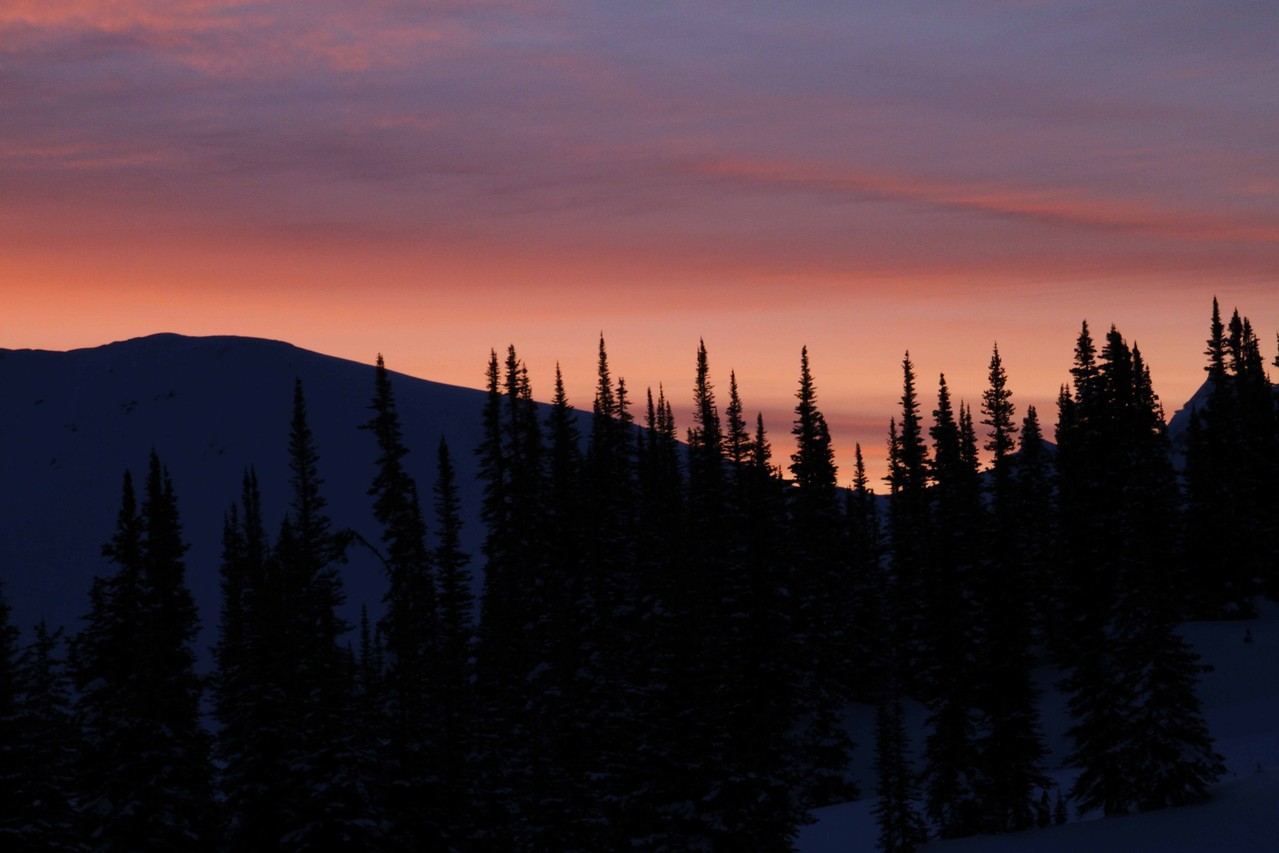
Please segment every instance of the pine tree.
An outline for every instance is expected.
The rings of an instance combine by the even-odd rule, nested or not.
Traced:
[[[1258,340],[1248,319],[1234,312],[1228,326],[1222,322],[1219,305],[1214,298],[1206,356],[1209,391],[1206,408],[1193,414],[1186,447],[1187,506],[1184,533],[1185,552],[1192,583],[1187,595],[1196,615],[1207,618],[1247,618],[1255,614],[1254,597],[1267,585],[1275,563],[1275,517],[1279,504],[1270,485],[1279,471],[1279,431],[1276,427],[1276,397],[1265,371]]]
[[[1058,403],[1057,453],[1059,526],[1062,555],[1059,577],[1063,630],[1057,633],[1063,644],[1052,650],[1059,663],[1070,664],[1079,650],[1079,637],[1095,637],[1113,605],[1115,572],[1112,557],[1119,549],[1117,520],[1121,515],[1122,473],[1126,468],[1118,457],[1124,447],[1114,431],[1119,402],[1107,403],[1121,384],[1113,380],[1122,370],[1123,353],[1111,345],[1111,355],[1117,363],[1106,366],[1111,390],[1107,390],[1086,321],[1075,346],[1074,388],[1063,387]]]
[[[996,344],[993,350],[989,368],[989,386],[983,393],[981,410],[984,416],[981,423],[991,429],[984,447],[993,455],[992,469],[995,476],[995,494],[1005,493],[1009,487],[1010,473],[1010,457],[1014,449],[1017,429],[1014,419],[1016,409],[1011,401],[1012,392],[1007,388],[1007,376]]]
[[[385,702],[379,715],[387,727],[387,748],[382,761],[389,783],[387,807],[391,835],[397,844],[415,849],[439,833],[439,825],[453,816],[438,810],[439,788],[434,766],[440,745],[433,740],[438,722],[432,715],[436,699],[432,686],[439,644],[436,592],[426,537],[426,527],[414,479],[402,464],[408,453],[389,375],[381,355],[377,357],[371,419],[360,427],[373,433],[378,446],[377,472],[367,494],[374,498],[374,514],[381,525],[389,587],[384,597],[386,612],[378,624],[388,661],[383,683]]]
[[[478,745],[481,779],[478,824],[485,842],[496,847],[515,848],[537,846],[546,830],[565,816],[565,780],[559,775],[550,734],[541,723],[547,712],[545,705],[534,705],[546,695],[545,685],[552,676],[546,664],[552,648],[545,620],[548,605],[541,580],[550,570],[547,563],[542,433],[526,368],[511,345],[503,366],[491,352],[488,374],[488,395],[483,414],[483,440],[478,450],[484,494],[480,513],[488,528],[482,548],[486,560],[477,647],[476,690],[483,727]]]
[[[908,691],[918,686],[921,678],[922,610],[920,603],[924,594],[928,564],[929,497],[926,491],[931,467],[927,446],[924,441],[913,364],[907,351],[903,361],[903,391],[901,399],[901,419],[891,421],[888,446],[890,499],[888,524],[889,544],[892,555],[891,611],[890,624],[895,635],[893,641],[903,652],[903,684]]]
[[[74,646],[74,673],[79,696],[77,710],[86,741],[80,772],[84,793],[80,807],[88,836],[103,849],[208,849],[216,842],[207,736],[199,721],[200,683],[194,671],[195,606],[185,585],[182,534],[172,485],[155,452],[151,454],[144,501],[139,511],[127,471],[116,533],[103,552],[118,568],[114,576],[96,578],[91,593],[91,610]]]
[[[881,564],[883,549],[877,498],[870,486],[861,447],[857,442],[854,452],[854,476],[845,511],[848,520],[847,555],[852,612],[851,627],[849,635],[852,659],[859,676],[855,676],[852,686],[852,698],[864,701],[878,696],[886,674],[885,663],[890,641],[888,618],[889,596],[889,580]]]
[[[1022,423],[1019,450],[1016,460],[1015,513],[1017,544],[1025,566],[1036,636],[1049,649],[1057,648],[1064,641],[1057,603],[1060,599],[1057,565],[1058,550],[1055,546],[1055,505],[1052,488],[1053,473],[1051,457],[1045,447],[1036,407],[1029,405]]]
[[[743,839],[753,833],[763,846],[786,850],[799,825],[810,819],[802,799],[803,787],[794,777],[802,744],[801,667],[795,666],[793,642],[799,632],[792,593],[793,585],[787,555],[789,541],[785,513],[786,494],[789,488],[772,463],[772,451],[761,413],[756,415],[754,432],[747,439],[733,491],[735,538],[740,544],[740,570],[745,580],[745,619],[741,620],[745,686],[739,717],[743,723],[735,750],[744,756],[743,767],[753,778],[750,788],[760,806],[750,820],[742,822]],[[730,387],[730,409],[735,409],[731,400],[737,397]],[[735,419],[729,416],[730,437]]]
[[[923,539],[920,603],[922,612],[921,643],[924,656],[923,693],[929,712],[929,732],[925,740],[924,788],[928,815],[942,837],[962,837],[981,830],[981,790],[985,782],[978,747],[978,657],[983,627],[977,615],[976,582],[980,556],[978,549],[982,517],[971,416],[961,402],[958,422],[944,375],[939,378],[938,405],[934,411],[932,472],[935,485],[931,494],[931,524],[914,533],[915,539]]]
[[[25,785],[22,749],[22,733],[17,723],[19,712],[17,679],[19,632],[10,622],[11,609],[4,594],[3,584],[0,584],[0,839],[21,837],[25,829],[26,817],[23,812],[26,805],[22,796]]]
[[[1018,509],[1011,455],[1016,435],[1015,410],[1007,384],[1007,377],[996,345],[991,358],[988,389],[983,393],[983,424],[990,428],[985,446],[993,455],[989,492],[986,543],[975,585],[982,627],[978,678],[983,686],[979,695],[981,737],[977,746],[981,767],[982,826],[987,832],[1019,831],[1035,826],[1037,801],[1048,785],[1042,767],[1045,751],[1038,727],[1037,692],[1032,681],[1033,600],[1028,566],[1020,546]],[[1032,418],[1030,429],[1037,432],[1037,424]]]
[[[744,408],[741,400],[735,371],[730,371],[729,403],[725,411],[726,431],[724,443],[724,455],[731,464],[731,469],[736,476],[744,469],[750,449],[751,438],[744,417]]]
[[[873,808],[879,830],[877,849],[886,853],[911,853],[927,842],[928,835],[927,826],[916,805],[919,796],[910,757],[899,681],[892,672],[895,667],[890,662],[885,683],[876,709],[875,726],[876,743],[875,762],[877,802]]]
[[[790,493],[790,557],[792,565],[791,582],[798,640],[796,664],[801,668],[801,706],[808,710],[803,737],[804,799],[811,808],[855,798],[857,790],[846,774],[853,745],[840,723],[853,681],[849,624],[853,610],[851,580],[844,554],[844,523],[829,428],[817,405],[815,388],[806,347],[801,352],[799,385],[792,432],[797,446],[790,465],[794,486]]]
[[[1080,647],[1067,680],[1076,749],[1069,759],[1083,768],[1071,792],[1081,811],[1100,809],[1109,815],[1202,799],[1208,785],[1222,773],[1221,759],[1213,751],[1195,692],[1198,661],[1176,632],[1182,577],[1173,558],[1178,497],[1161,407],[1152,389],[1149,371],[1135,345],[1130,349],[1112,326],[1098,371],[1100,402],[1094,411],[1095,422],[1078,424],[1098,432],[1108,448],[1108,486],[1124,495],[1113,516],[1098,520],[1097,527],[1111,544],[1101,568],[1109,595],[1095,613],[1090,632],[1075,637]]]
[[[474,784],[471,749],[474,738],[474,700],[471,684],[473,637],[473,596],[471,590],[470,557],[461,547],[461,509],[455,471],[446,441],[441,437],[437,459],[437,476],[433,489],[437,543],[432,555],[439,582],[439,649],[434,668],[438,709],[435,715],[438,741],[439,813],[448,817],[449,835],[456,835],[467,826],[468,795]]]
[[[43,620],[35,626],[35,636],[31,644],[11,662],[12,699],[9,710],[0,718],[0,747],[5,759],[0,764],[0,783],[4,795],[0,800],[0,839],[7,849],[65,851],[81,849],[76,824],[76,762],[80,740],[71,715],[70,688],[63,661],[58,652],[62,632],[49,630]],[[15,641],[6,652],[16,652],[16,632],[7,632],[7,608],[0,596],[0,635]]]
[[[370,844],[375,832],[374,804],[369,798],[372,757],[365,750],[360,734],[347,725],[355,709],[353,666],[341,640],[349,627],[337,613],[345,598],[336,564],[344,558],[346,536],[334,531],[321,488],[318,450],[309,424],[302,383],[296,381],[288,449],[291,493],[290,511],[282,525],[271,563],[281,585],[281,649],[293,658],[285,686],[284,715],[290,727],[284,746],[290,796],[284,805],[286,832],[279,845],[292,850],[322,843],[361,845]]]
[[[620,834],[640,849],[679,843],[679,823],[689,819],[692,809],[679,810],[671,804],[686,802],[689,781],[682,776],[686,739],[668,737],[672,726],[688,713],[689,697],[681,685],[696,678],[697,667],[686,646],[684,632],[696,619],[689,604],[688,572],[692,564],[686,542],[695,535],[687,520],[682,458],[671,404],[660,384],[656,398],[648,391],[645,424],[637,438],[637,471],[638,493],[636,547],[639,568],[637,598],[643,621],[638,649],[644,669],[629,688],[634,702],[643,703],[634,730],[633,766],[627,771],[632,788],[618,805],[626,825]]]
[[[270,565],[270,547],[261,517],[261,498],[256,473],[251,469],[244,474],[240,506],[233,505],[225,518],[221,572],[223,601],[219,637],[214,652],[216,668],[212,681],[214,715],[219,724],[214,748],[220,767],[218,785],[226,804],[226,842],[236,850],[275,847],[286,832],[283,804],[292,794],[283,745],[292,734],[291,724],[286,721],[283,694],[293,661],[287,659],[282,637],[283,592]]]
[[[729,743],[736,724],[739,652],[729,648],[741,625],[736,616],[742,604],[740,579],[730,552],[731,529],[728,508],[728,480],[723,455],[723,433],[704,341],[699,341],[693,395],[693,425],[688,429],[687,531],[684,580],[669,590],[672,612],[669,640],[680,652],[669,657],[669,687],[661,694],[665,714],[677,733],[664,757],[671,765],[670,779],[657,794],[660,830],[645,840],[646,846],[686,845],[695,849],[724,843],[716,840],[730,825],[736,792],[727,800],[713,803],[710,796],[729,778],[737,757],[729,753]]]

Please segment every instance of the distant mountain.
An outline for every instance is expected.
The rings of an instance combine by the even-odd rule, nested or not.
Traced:
[[[1189,400],[1176,410],[1168,420],[1168,433],[1174,448],[1179,453],[1184,453],[1186,437],[1190,424],[1191,419],[1196,412],[1204,412],[1208,407],[1208,402],[1213,389],[1213,383],[1211,379],[1206,379]]]
[[[217,625],[222,515],[239,496],[242,475],[249,466],[257,467],[268,530],[274,533],[286,510],[288,483],[286,455],[294,380],[302,379],[331,515],[337,527],[350,526],[375,543],[380,535],[366,492],[373,475],[376,446],[372,435],[357,428],[369,417],[374,367],[311,352],[284,343],[240,337],[188,337],[164,334],[68,352],[0,349],[0,574],[19,625],[43,618],[72,630],[85,611],[92,576],[113,570],[99,552],[113,530],[125,468],[141,479],[153,446],[171,473],[190,550],[187,557],[189,583],[200,605],[206,645]],[[421,487],[428,512],[440,436],[447,438],[456,465],[467,524],[465,542],[480,567],[475,450],[484,392],[393,374],[393,383],[410,453],[405,463]],[[350,603],[348,618],[358,617],[360,603],[376,608],[386,585],[380,566],[369,553],[357,551],[344,571]]]
[[[282,342],[229,336],[199,338],[162,334],[69,352],[0,349],[0,574],[19,625],[42,618],[72,630],[87,608],[87,594],[93,575],[112,571],[99,552],[113,530],[125,468],[141,478],[152,446],[172,473],[188,543],[188,581],[200,604],[206,641],[211,640],[219,606],[218,571],[223,514],[239,496],[242,474],[251,465],[258,471],[268,531],[274,532],[285,512],[288,495],[286,451],[294,379],[303,381],[331,515],[338,527],[351,527],[374,543],[380,534],[366,494],[377,452],[372,435],[357,428],[368,418],[375,369],[365,364],[315,353]],[[479,500],[475,454],[484,392],[393,373],[393,383],[411,454],[406,462],[428,504],[440,436],[448,440],[458,472],[465,522],[464,541],[479,575]],[[376,613],[385,584],[380,565],[369,553],[356,550],[344,571],[352,620],[365,603]],[[1206,400],[1206,384],[1170,421],[1174,442],[1182,435],[1190,407]]]

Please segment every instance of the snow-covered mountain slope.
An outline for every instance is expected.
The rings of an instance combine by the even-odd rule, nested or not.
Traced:
[[[367,493],[377,452],[372,434],[357,427],[368,419],[374,379],[373,365],[333,358],[274,341],[234,337],[194,338],[163,334],[70,352],[0,350],[0,573],[17,622],[25,626],[41,617],[72,630],[85,610],[92,576],[113,570],[99,553],[114,528],[124,469],[131,469],[139,485],[153,447],[171,472],[188,542],[188,580],[199,603],[207,644],[217,623],[219,557],[223,514],[239,496],[242,476],[248,465],[257,467],[268,531],[276,530],[288,502],[287,446],[294,380],[302,379],[331,515],[337,527],[350,526],[375,543],[379,534]],[[468,518],[466,546],[478,552],[478,491],[474,481],[476,438],[485,393],[393,374],[393,383],[410,453],[406,462],[428,505],[441,435],[449,441]],[[352,617],[362,602],[375,606],[386,587],[379,566],[369,554],[356,552],[344,572]]]
[[[1206,411],[1213,387],[1212,380],[1205,380],[1188,401],[1175,411],[1168,420],[1168,433],[1175,446],[1181,446],[1184,451],[1185,435],[1189,428],[1190,420],[1194,413]]]
[[[1055,853],[1140,851],[1178,853],[1215,850],[1224,853],[1271,853],[1279,848],[1279,605],[1263,601],[1259,618],[1247,621],[1187,623],[1182,630],[1208,668],[1199,684],[1205,718],[1228,768],[1225,777],[1213,789],[1209,803],[1130,816],[1103,818],[1095,816],[1058,827],[1015,834],[933,842],[926,849],[932,853]],[[868,769],[873,759],[873,714],[860,708],[851,721],[859,748],[854,757],[865,799],[817,811],[817,822],[801,830],[800,853],[874,851],[877,832],[872,811],[874,780]],[[1068,789],[1077,771],[1060,765],[1070,748],[1064,696],[1055,688],[1056,673],[1045,667],[1037,673],[1041,698],[1041,724],[1049,754],[1046,761],[1049,778]],[[922,750],[924,710],[912,702],[906,711],[915,756]]]

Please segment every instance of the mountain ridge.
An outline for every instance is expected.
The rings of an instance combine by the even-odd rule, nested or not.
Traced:
[[[286,452],[294,379],[301,379],[320,453],[320,470],[335,525],[350,526],[372,543],[380,534],[366,495],[377,452],[373,437],[357,427],[369,418],[374,366],[313,352],[282,341],[227,335],[199,337],[162,333],[63,352],[33,349],[0,349],[0,537],[0,573],[19,625],[42,618],[73,631],[86,608],[91,577],[111,571],[99,551],[112,532],[124,469],[140,476],[153,447],[172,474],[187,541],[188,581],[200,605],[205,641],[217,620],[217,585],[222,515],[239,496],[242,473],[253,466],[262,485],[264,517],[271,533],[284,515],[287,496]],[[435,479],[437,445],[442,437],[449,441],[465,506],[478,506],[473,449],[485,392],[391,373],[410,454],[406,463],[426,496]],[[358,605],[378,607],[384,585],[379,564],[371,554],[355,552],[344,573],[351,603],[346,616],[358,615]],[[468,517],[465,546],[478,552],[478,522]]]

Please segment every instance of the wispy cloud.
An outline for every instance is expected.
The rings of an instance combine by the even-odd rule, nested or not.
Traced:
[[[857,198],[907,202],[956,211],[979,213],[1069,227],[1137,232],[1163,237],[1200,240],[1220,240],[1270,243],[1279,241],[1279,221],[1273,218],[1254,221],[1199,212],[1177,212],[1150,203],[1101,197],[1079,189],[1063,188],[1039,189],[993,184],[966,184],[882,174],[851,172],[788,164],[731,159],[689,163],[688,169],[693,174],[779,189],[795,189],[844,195]]]

